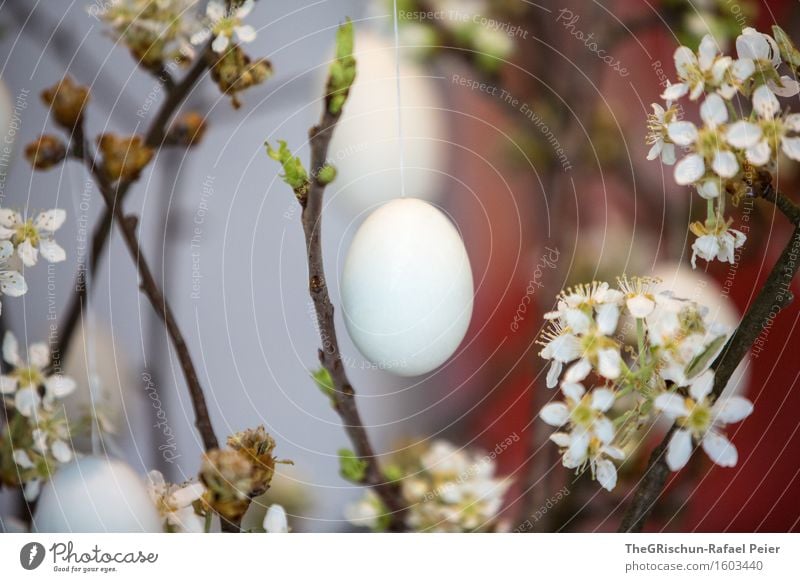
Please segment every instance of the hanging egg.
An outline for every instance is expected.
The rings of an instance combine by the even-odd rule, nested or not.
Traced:
[[[332,206],[353,215],[372,209],[392,198],[399,180],[400,151],[398,138],[395,51],[393,44],[382,36],[372,33],[358,32],[355,41],[355,55],[357,62],[357,75],[330,144],[329,159],[337,167],[337,178],[326,194]],[[401,60],[400,74],[405,166],[404,178],[407,194],[436,202],[439,196],[446,170],[445,147],[447,134],[442,112],[443,104],[430,72],[407,60]]]
[[[455,351],[463,339],[470,321],[473,305],[473,281],[469,259],[460,235],[450,220],[439,210],[425,201],[412,198],[403,198],[390,201],[373,212],[358,229],[345,259],[341,291],[346,326],[353,341],[364,356],[378,367],[401,376],[415,376],[429,372],[444,363]]]
[[[73,532],[162,532],[161,520],[142,479],[126,464],[121,461],[92,456],[77,459],[59,469],[42,489],[34,519],[35,531],[60,533]]]

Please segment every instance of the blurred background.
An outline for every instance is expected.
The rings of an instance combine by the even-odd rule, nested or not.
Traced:
[[[672,180],[672,169],[646,160],[646,116],[673,73],[672,52],[682,42],[694,48],[709,31],[726,51],[745,25],[767,30],[775,22],[800,39],[800,4],[788,1],[686,1],[557,3],[520,0],[401,0],[401,73],[408,195],[428,199],[449,214],[465,239],[476,286],[475,310],[467,337],[451,361],[425,378],[403,379],[374,368],[360,356],[337,319],[346,364],[375,448],[388,454],[435,437],[488,451],[509,437],[519,437],[497,460],[500,473],[514,477],[503,515],[511,524],[522,520],[566,484],[572,493],[534,526],[541,531],[615,530],[629,492],[661,434],[648,434],[613,494],[564,469],[536,412],[550,399],[535,341],[557,293],[570,284],[631,274],[660,276],[664,286],[710,306],[720,320],[735,326],[791,232],[769,205],[747,203],[732,212],[734,223],[748,216],[748,240],[737,264],[690,265],[689,222],[705,211],[698,197]],[[189,150],[164,148],[130,191],[125,210],[139,215],[141,239],[190,344],[220,435],[263,424],[277,441],[276,455],[295,462],[279,468],[267,499],[285,504],[295,531],[349,531],[341,509],[362,491],[338,476],[337,450],[349,445],[339,419],[311,381],[319,340],[306,287],[305,250],[298,205],[264,152],[263,141],[283,139],[307,161],[307,129],[317,121],[336,28],[348,15],[355,21],[359,78],[330,154],[340,173],[326,194],[324,250],[333,303],[340,305],[336,279],[353,232],[373,208],[399,195],[391,4],[384,1],[310,0],[282,3],[260,0],[248,20],[259,33],[247,52],[270,59],[275,75],[241,95],[239,110],[206,77],[190,95],[184,109],[204,112],[208,129],[201,143]],[[110,36],[87,0],[60,2],[6,0],[0,4],[1,101],[14,152],[2,167],[1,206],[28,209],[65,208],[69,218],[56,237],[67,251],[68,261],[26,273],[31,291],[21,299],[3,299],[2,323],[25,343],[47,339],[53,315],[62,318],[88,232],[83,217],[94,223],[104,206],[83,168],[75,163],[33,174],[22,156],[24,145],[51,128],[38,94],[67,74],[92,88],[87,120],[89,133],[140,133],[154,114],[164,89]],[[202,453],[182,375],[163,328],[139,290],[136,271],[118,234],[112,232],[110,248],[94,276],[89,322],[67,369],[82,386],[70,404],[72,416],[84,415],[90,403],[86,361],[96,360],[107,448],[142,474],[155,467],[176,483],[196,475]],[[701,454],[672,479],[650,528],[671,531],[788,531],[798,529],[800,484],[796,345],[797,303],[777,317],[760,353],[749,356],[729,388],[745,394],[756,404],[754,416],[728,431],[741,456],[735,469],[714,468]],[[0,516],[25,520],[27,509],[18,491],[0,489]],[[792,194],[800,186],[795,165],[784,164],[779,189]],[[426,11],[442,11],[443,17],[421,18]]]

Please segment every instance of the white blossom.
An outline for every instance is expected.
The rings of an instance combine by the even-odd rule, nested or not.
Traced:
[[[668,141],[667,127],[676,114],[676,110],[672,107],[665,108],[658,104],[654,103],[651,106],[654,113],[648,116],[648,134],[645,142],[651,147],[647,155],[647,160],[653,160],[659,157],[663,163],[667,165],[672,165],[676,162],[675,147],[674,143]]]
[[[193,503],[201,498],[205,491],[203,484],[198,482],[192,482],[181,485],[167,483],[160,471],[154,470],[148,473],[148,480],[147,487],[149,495],[164,522],[165,530],[175,532],[199,533],[204,531],[204,519],[194,511]]]
[[[415,531],[440,532],[490,531],[498,527],[497,519],[503,504],[503,499],[511,483],[509,479],[495,477],[495,461],[487,455],[458,448],[444,440],[436,440],[424,451],[398,467],[405,475],[399,482],[402,494],[408,508],[406,514],[406,525]],[[388,511],[374,492],[369,489],[362,499],[346,507],[345,516],[353,525],[365,526],[375,530],[380,529],[388,516]]]
[[[242,19],[249,15],[254,6],[254,0],[247,0],[240,6],[229,11],[225,0],[211,0],[208,4],[206,10],[206,21],[205,26],[191,37],[192,43],[196,45],[203,43],[213,36],[212,49],[218,54],[224,53],[229,47],[232,40],[239,44],[252,42],[256,37],[256,30],[250,25],[242,24]]]
[[[38,214],[35,219],[26,219],[18,212],[8,209],[0,209],[0,240],[10,240],[15,247],[18,256],[26,267],[32,267],[37,263],[39,254],[49,262],[57,263],[66,260],[66,254],[64,250],[54,239],[54,233],[64,224],[66,217],[66,211],[59,209],[52,209]]]
[[[579,468],[589,462],[594,470],[598,461],[602,461],[604,482],[604,487],[611,482],[611,475],[605,462],[600,457],[604,454],[615,457],[618,449],[611,446],[615,433],[613,424],[605,413],[613,406],[616,397],[613,391],[605,388],[596,388],[587,394],[582,384],[563,382],[561,388],[566,400],[562,402],[549,403],[542,408],[540,415],[543,421],[552,426],[557,427],[568,425],[570,431],[556,433],[550,437],[563,451],[563,465],[568,468]],[[616,483],[616,470],[612,481]]]
[[[698,442],[712,461],[718,465],[725,467],[734,467],[739,459],[735,447],[720,431],[725,425],[741,421],[752,413],[753,407],[751,401],[739,396],[733,396],[710,403],[708,398],[711,393],[714,382],[714,370],[707,370],[692,380],[688,388],[689,396],[684,397],[674,392],[663,393],[654,400],[654,407],[676,421],[679,426],[674,431],[669,443],[666,458],[669,468],[674,471],[680,470],[688,461],[693,448],[692,441]]]
[[[590,365],[603,377],[613,379],[619,376],[621,359],[619,343],[611,337],[615,332],[618,324],[623,293],[605,283],[595,283],[577,286],[561,293],[556,310],[545,315],[552,323],[539,343],[543,346],[540,356],[552,362],[547,378],[547,385],[551,388],[556,386],[564,364],[580,359],[582,365]]]
[[[761,66],[770,66],[776,69],[781,65],[782,60],[777,42],[769,35],[755,30],[751,26],[743,29],[742,34],[737,37],[736,44],[737,53],[740,60],[753,62],[753,72],[757,69],[757,64]],[[800,93],[800,84],[789,76],[783,75],[778,83],[768,78],[765,86],[770,92],[782,97],[792,97]]]
[[[75,390],[76,384],[71,378],[57,373],[51,374],[47,372],[51,360],[49,347],[44,343],[34,343],[29,346],[27,362],[20,356],[18,342],[9,330],[4,337],[2,348],[3,360],[13,366],[13,370],[0,376],[0,393],[9,398],[13,396],[14,407],[24,416],[29,417],[34,414],[40,405],[44,405],[48,410],[52,408],[56,400],[65,397]],[[39,390],[43,386],[45,395],[40,397]]]

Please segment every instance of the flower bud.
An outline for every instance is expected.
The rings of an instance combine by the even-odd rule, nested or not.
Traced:
[[[196,112],[191,111],[180,116],[170,127],[166,137],[166,144],[175,145],[190,147],[200,142],[206,130],[206,125],[204,117]]]
[[[25,156],[34,169],[41,170],[46,170],[51,168],[63,161],[65,159],[67,152],[64,142],[58,137],[51,135],[42,135],[25,147]]]
[[[135,180],[150,161],[153,155],[153,149],[145,145],[141,137],[136,135],[124,137],[119,137],[113,134],[104,134],[98,137],[98,149],[103,158],[102,168],[109,180],[113,182],[120,180]]]
[[[72,130],[80,123],[84,108],[89,98],[89,88],[74,83],[70,77],[66,76],[58,83],[52,87],[43,91],[41,95],[44,102],[51,107],[52,114],[57,122],[66,129]]]

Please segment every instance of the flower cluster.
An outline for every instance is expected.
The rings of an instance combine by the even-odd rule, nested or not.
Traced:
[[[411,451],[395,464],[387,467],[387,471],[401,476],[399,482],[403,496],[407,504],[406,525],[415,531],[434,532],[455,532],[492,531],[498,528],[498,515],[502,506],[504,496],[511,483],[509,479],[495,477],[495,464],[490,456],[457,448],[446,441],[436,440],[421,455],[415,450]],[[368,490],[363,498],[346,508],[345,515],[352,524],[376,530],[385,529],[388,512],[379,498],[372,490]]]
[[[675,419],[682,428],[676,430],[670,446],[671,468],[678,470],[688,459],[692,437],[703,444],[713,462],[729,467],[736,462],[735,448],[718,431],[722,425],[743,419],[753,409],[749,402],[739,396],[711,402],[714,372],[708,367],[727,339],[729,330],[711,320],[708,309],[667,291],[657,292],[658,279],[623,277],[615,289],[605,282],[583,285],[562,292],[555,310],[545,316],[551,323],[542,336],[540,356],[551,362],[546,384],[551,388],[559,384],[564,400],[546,404],[539,414],[543,421],[560,429],[550,437],[562,451],[564,467],[581,471],[590,469],[592,475],[606,490],[612,490],[617,482],[616,462],[626,458],[626,447],[641,427],[655,420],[657,414],[662,413]],[[635,345],[625,345],[628,328],[637,330]]]
[[[197,0],[118,0],[109,3],[101,16],[108,23],[117,39],[128,47],[134,57],[146,68],[155,69],[169,62],[182,63],[195,56],[191,40],[199,26],[196,10]]]
[[[58,465],[69,462],[73,456],[69,426],[60,409],[60,401],[75,390],[76,384],[72,379],[63,375],[49,372],[51,361],[49,347],[43,343],[35,343],[29,346],[27,361],[20,355],[18,342],[11,332],[7,332],[2,344],[3,360],[12,367],[0,376],[0,393],[10,413],[5,433],[0,441],[0,448],[11,453],[7,458],[13,458],[14,466],[0,468],[0,476],[5,483],[24,485],[26,498],[34,499],[38,494],[41,481],[48,478]]]
[[[647,142],[651,147],[647,157],[670,165],[675,164],[674,179],[680,185],[691,185],[707,203],[706,221],[693,223],[690,229],[698,237],[693,246],[693,266],[698,258],[733,263],[735,250],[743,245],[746,238],[744,234],[731,228],[725,213],[726,195],[730,194],[735,204],[750,189],[758,170],[774,171],[780,151],[791,159],[800,161],[800,114],[783,114],[778,97],[791,97],[800,93],[800,84],[791,77],[780,72],[794,47],[778,44],[773,37],[746,27],[736,41],[737,58],[721,54],[713,37],[707,34],[700,43],[697,53],[682,45],[673,55],[679,82],[668,86],[661,96],[666,102],[665,106],[653,103],[653,114],[649,116]],[[692,101],[703,99],[699,107],[700,125],[680,118],[680,109],[677,102],[687,96]],[[750,103],[749,111],[742,113],[738,104],[734,107],[734,98],[741,96]],[[686,154],[676,163],[676,145]],[[776,34],[786,35],[776,26]]]

